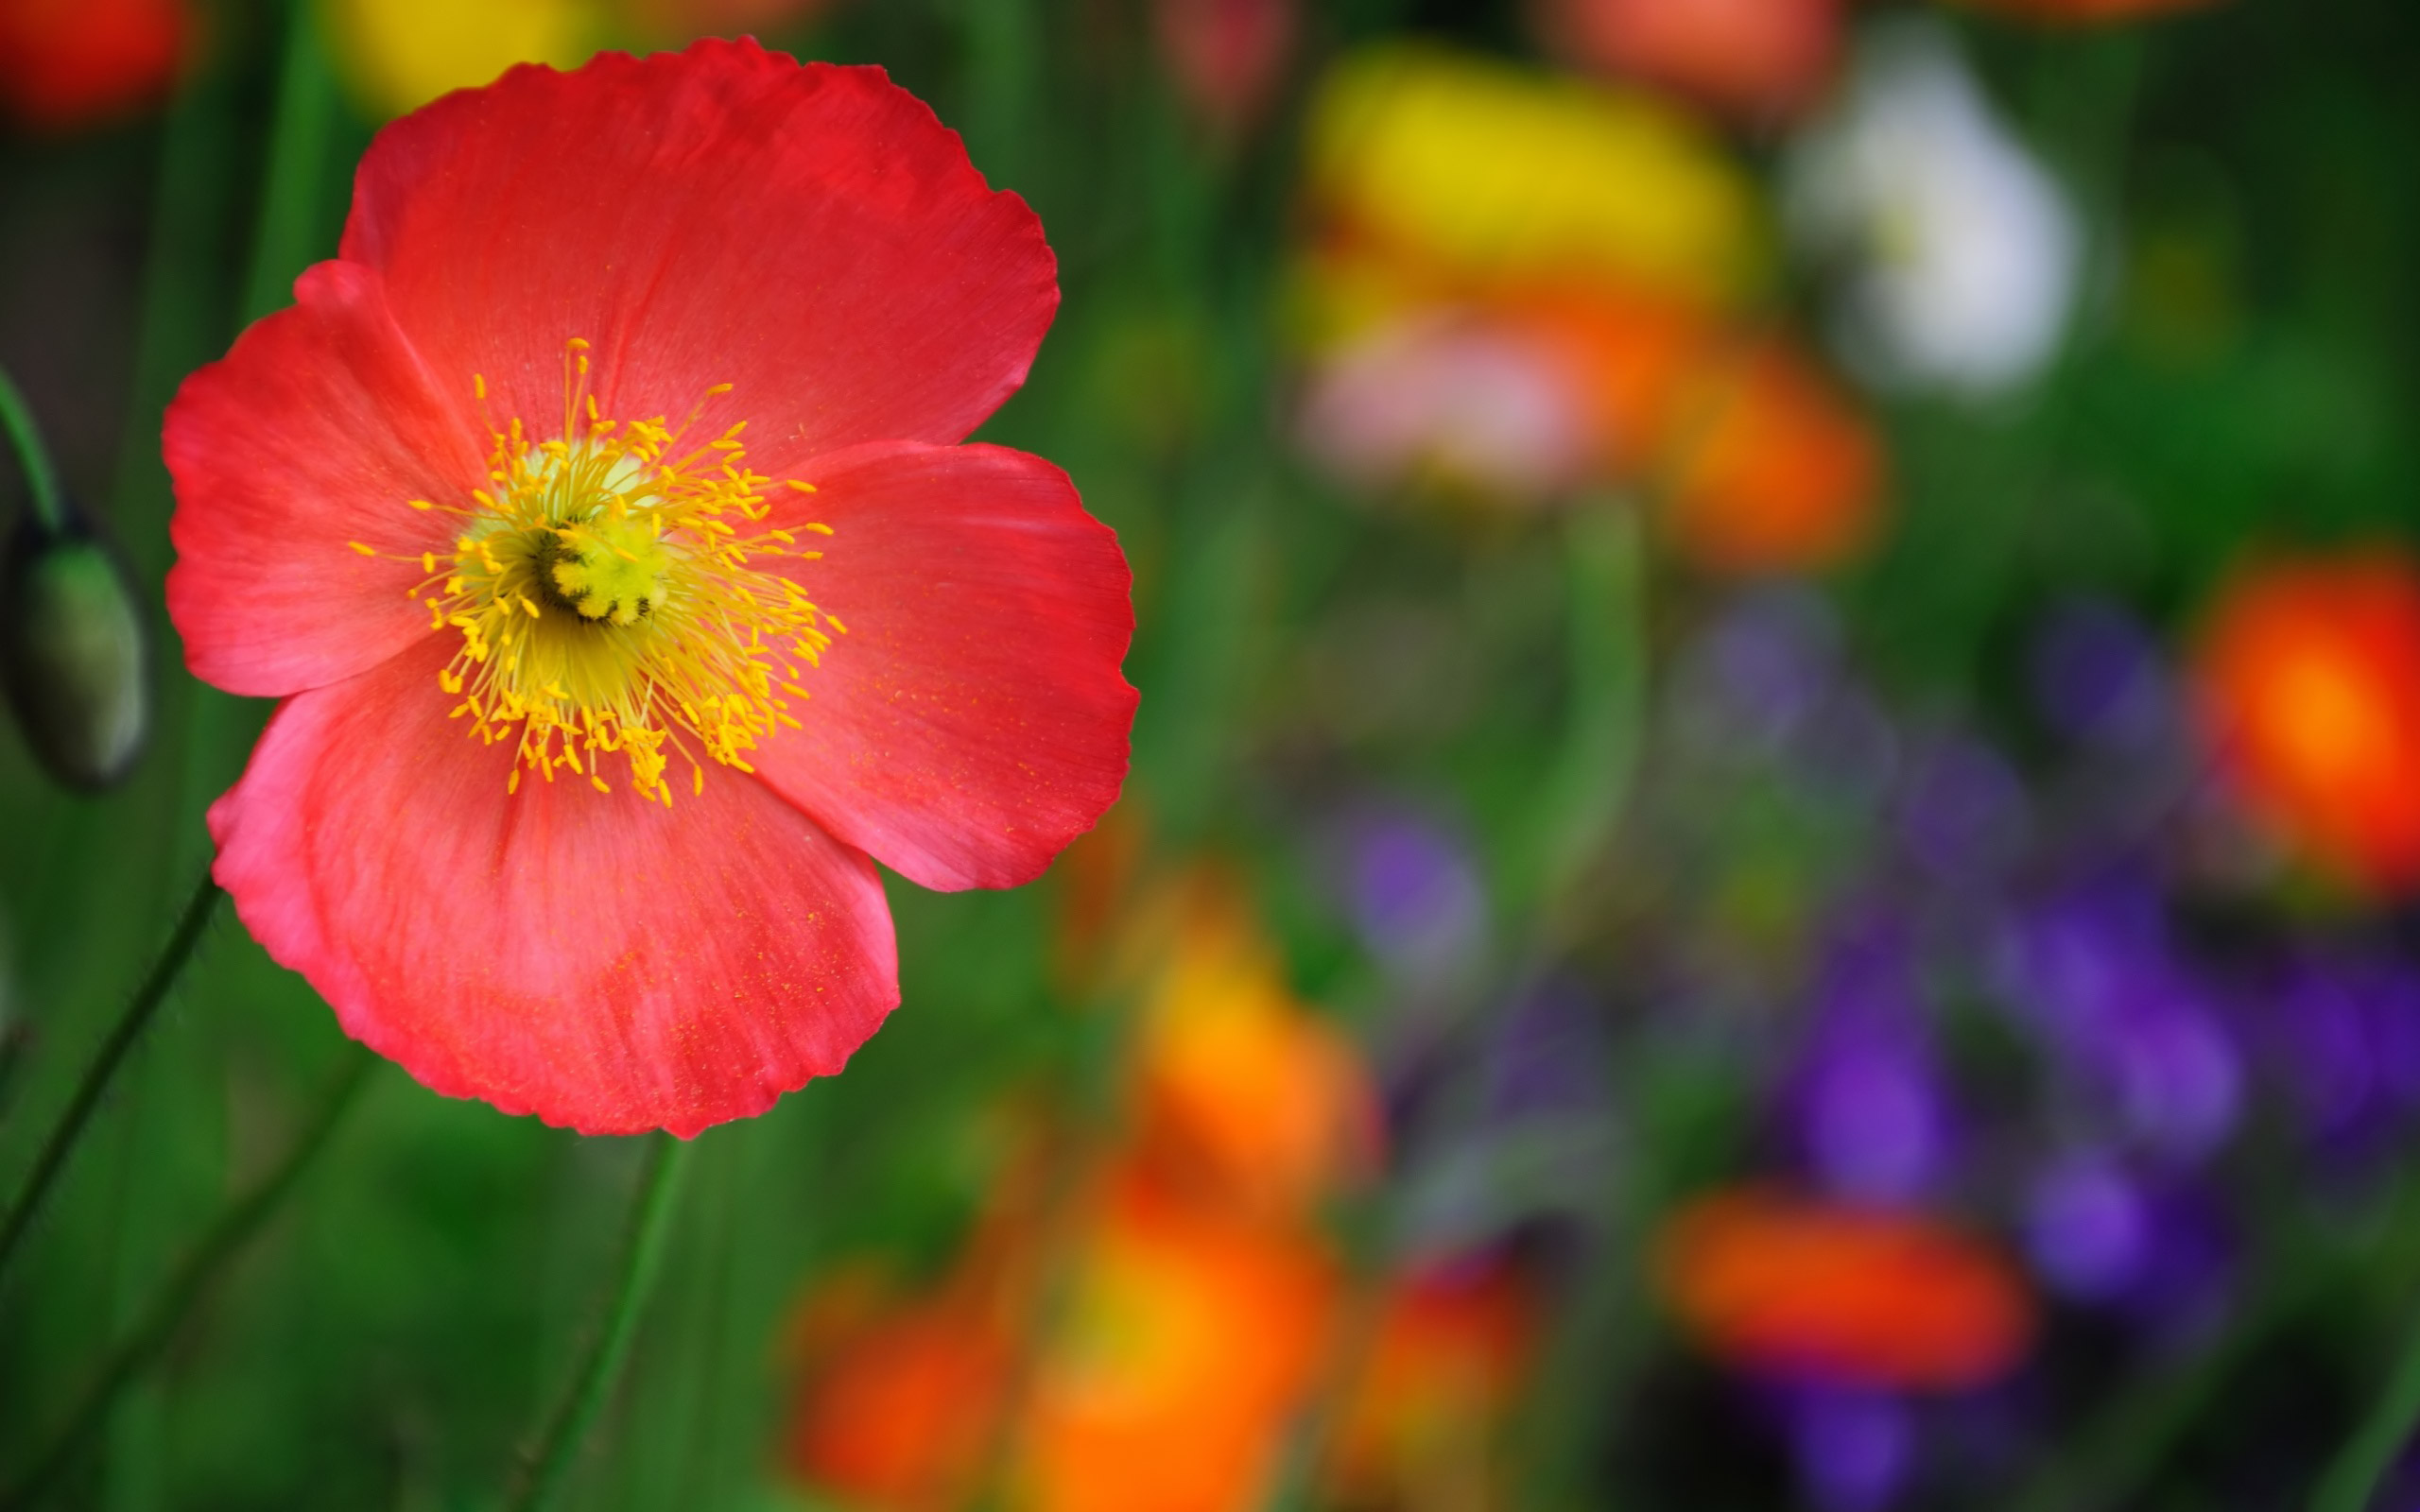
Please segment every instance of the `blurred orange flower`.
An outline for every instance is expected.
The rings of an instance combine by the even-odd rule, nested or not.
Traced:
[[[1533,1356],[1539,1320],[1538,1301],[1527,1271],[1507,1260],[1489,1258],[1418,1266],[1396,1279],[1383,1299],[1369,1350],[1351,1380],[1326,1474],[1335,1504],[1348,1507],[1448,1508],[1475,1512],[1501,1503],[1498,1459],[1501,1430]]]
[[[1135,1056],[1137,1135],[1142,1153],[1161,1178],[1191,1195],[1269,1215],[1290,1215],[1371,1158],[1377,1137],[1376,1096],[1359,1058],[1347,1039],[1293,996],[1232,884],[1205,872],[1180,885],[1168,954],[1148,993]]]
[[[1537,0],[1539,27],[1557,49],[1583,67],[1662,84],[1743,117],[1763,120],[1795,113],[1812,101],[1830,78],[1838,54],[1841,0]]]
[[[1662,1232],[1655,1256],[1658,1286],[1685,1326],[1716,1355],[1749,1370],[1835,1384],[1904,1389],[1958,1389],[1983,1385],[2012,1369],[2030,1344],[2035,1323],[2032,1299],[2013,1267],[1981,1242],[1927,1217],[1833,1205],[1745,1188],[1706,1197],[1683,1210]]]
[[[2252,565],[2222,589],[2202,637],[2196,675],[2203,716],[2241,797],[2257,816],[2327,869],[2364,888],[2394,894],[2420,885],[2420,569],[2400,552],[2376,551]]]
[[[0,0],[0,100],[20,122],[43,129],[72,129],[126,114],[166,94],[198,34],[197,21],[185,0]]]
[[[1044,1346],[1013,1436],[1009,1506],[1027,1512],[1244,1512],[1261,1503],[1292,1418],[1304,1401],[1324,1349],[1337,1293],[1336,1264],[1324,1246],[1305,1232],[1189,1204],[1132,1172],[1113,1177],[1080,1242],[1069,1311]]]
[[[1884,472],[1883,449],[1867,421],[1851,400],[1787,345],[1769,339],[1708,366],[1666,455],[1665,527],[1680,554],[1711,571],[1738,575],[1804,571],[1837,565],[1863,548],[1877,523]]]

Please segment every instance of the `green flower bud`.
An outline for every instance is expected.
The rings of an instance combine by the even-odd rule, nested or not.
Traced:
[[[77,529],[54,535],[29,521],[20,529],[0,567],[0,682],[37,758],[63,784],[89,791],[109,787],[127,776],[143,748],[151,719],[150,653],[144,617],[115,557],[102,542]]]

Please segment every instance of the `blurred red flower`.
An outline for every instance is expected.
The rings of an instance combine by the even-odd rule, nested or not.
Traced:
[[[1786,344],[1764,340],[1712,363],[1682,408],[1665,461],[1665,525],[1679,553],[1707,570],[1738,575],[1805,571],[1835,565],[1860,551],[1876,526],[1885,471],[1880,440],[1853,401]]]
[[[801,1483],[885,1512],[941,1512],[966,1504],[986,1465],[1015,1366],[1015,1341],[995,1298],[967,1271],[933,1297],[889,1303],[861,1274],[842,1273],[811,1304],[813,1329],[838,1337],[818,1341],[811,1379],[793,1417],[785,1453],[788,1469]]]
[[[1219,136],[1234,137],[1249,129],[1267,113],[1291,59],[1300,28],[1300,0],[1153,0],[1152,22],[1162,60],[1186,104]]]
[[[1838,55],[1841,0],[1537,0],[1538,25],[1552,45],[1582,66],[1613,75],[1636,77],[1687,94],[1718,109],[1754,120],[1787,116],[1809,105],[1830,78]]]
[[[1719,1194],[1691,1204],[1670,1221],[1657,1242],[1656,1273],[1661,1292],[1685,1325],[1716,1355],[1751,1371],[1827,1383],[1905,1389],[1958,1389],[1986,1384],[2014,1366],[2031,1342],[2034,1322],[2033,1301],[2016,1273],[1996,1252],[1952,1228],[1921,1216],[1842,1207],[1749,1188]]]
[[[571,74],[527,65],[389,126],[364,158],[339,257],[303,274],[296,297],[186,383],[166,418],[165,451],[178,496],[168,602],[195,674],[233,693],[283,698],[241,782],[211,809],[218,878],[256,938],[329,999],[346,1030],[436,1089],[596,1133],[699,1128],[752,1112],[843,1062],[898,1001],[894,938],[873,855],[916,883],[942,889],[1023,884],[1115,799],[1136,696],[1117,671],[1133,626],[1125,559],[1058,468],[1021,452],[956,444],[1020,385],[1058,303],[1054,259],[1023,201],[987,188],[956,136],[878,70],[800,64],[747,43],[704,42],[681,54],[604,57]]]
[[[1498,1256],[1424,1263],[1396,1278],[1381,1300],[1371,1345],[1347,1387],[1327,1473],[1333,1503],[1344,1507],[1488,1507],[1501,1504],[1500,1433],[1535,1352],[1540,1303],[1526,1268]]]
[[[2402,554],[2379,551],[2261,563],[2240,572],[2221,593],[2202,637],[2195,668],[2201,712],[2238,792],[2256,816],[2323,866],[2360,886],[2397,894],[2420,885],[2420,569]]]
[[[185,0],[0,0],[0,98],[14,118],[42,129],[70,129],[124,114],[159,98],[169,90],[197,34],[197,21]]]

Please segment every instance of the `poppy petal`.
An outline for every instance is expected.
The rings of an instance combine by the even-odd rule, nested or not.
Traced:
[[[839,836],[925,887],[1012,886],[1030,880],[1115,800],[1128,765],[1130,730],[1138,696],[1118,670],[1133,630],[1130,571],[1111,530],[1085,512],[1066,474],[1040,458],[998,447],[881,442],[819,459],[804,472],[817,493],[774,490],[775,523],[798,530],[810,519],[833,531],[801,586],[846,629],[805,679],[804,729],[782,732],[751,757],[766,780]]]
[[[383,130],[363,160],[341,254],[383,271],[401,323],[444,380],[467,387],[482,374],[498,419],[544,422],[562,413],[565,341],[591,342],[597,404],[621,419],[684,414],[710,387],[738,383],[733,402],[751,415],[753,466],[883,438],[958,441],[1021,384],[1058,303],[1055,263],[1034,215],[1016,195],[990,191],[955,133],[878,69],[800,63],[747,42],[704,41],[679,55],[604,55],[571,74],[530,64],[488,88],[454,94]]]
[[[411,592],[425,578],[422,552],[450,554],[448,515],[410,508],[411,501],[461,499],[486,480],[472,417],[443,401],[394,323],[375,273],[332,261],[309,268],[296,284],[297,304],[254,323],[225,357],[188,377],[165,416],[164,451],[180,503],[170,524],[178,559],[166,581],[167,605],[195,676],[235,694],[273,697],[341,680],[377,665],[429,633],[429,613]]]
[[[898,1001],[895,947],[880,882],[871,863],[752,780],[720,768],[668,810],[624,792],[601,794],[569,772],[508,790],[511,747],[473,742],[435,682],[445,649],[410,653],[350,681],[295,696],[273,717],[242,781],[212,808],[208,822],[220,850],[215,871],[254,937],[327,998],[347,1031],[434,1089],[597,1135],[664,1128],[685,1138],[713,1124],[759,1112],[812,1077],[835,1074]]]

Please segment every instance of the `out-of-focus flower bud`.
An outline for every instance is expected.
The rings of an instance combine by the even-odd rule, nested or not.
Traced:
[[[1291,56],[1300,28],[1300,0],[1155,0],[1152,24],[1163,61],[1188,107],[1220,138],[1235,138],[1249,130],[1266,114]]]
[[[36,757],[60,782],[88,791],[104,788],[124,778],[139,755],[148,730],[151,696],[147,644],[142,615],[121,568],[106,545],[81,531],[54,535],[29,524],[22,528],[0,568],[0,679]]]
[[[199,28],[185,0],[0,0],[0,99],[9,113],[27,125],[43,129],[72,129],[128,113],[164,95],[172,84]]]
[[[1665,85],[1721,110],[1753,120],[1788,116],[1806,107],[1829,78],[1837,51],[1841,0],[1539,0],[1534,9],[1540,28],[1554,47],[1583,67]]]
[[[343,82],[364,111],[377,118],[402,114],[456,89],[486,84],[514,63],[535,61],[568,67],[578,64],[597,43],[602,21],[596,5],[577,0],[322,0],[322,19]]]

